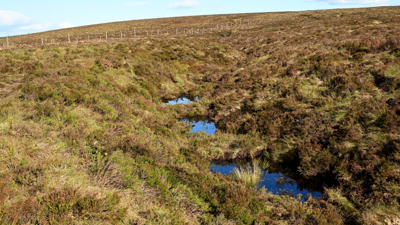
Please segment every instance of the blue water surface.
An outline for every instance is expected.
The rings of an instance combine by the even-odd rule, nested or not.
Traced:
[[[258,186],[258,188],[266,187],[267,191],[275,194],[279,194],[283,193],[290,194],[293,196],[298,196],[296,195],[301,194],[303,200],[307,198],[308,194],[314,197],[318,197],[322,194],[321,192],[309,191],[307,189],[303,189],[299,188],[297,184],[291,179],[286,177],[281,173],[270,173],[264,169],[263,172],[264,174]],[[234,170],[237,166],[233,164],[223,165],[215,165],[211,164],[210,169],[211,172],[217,172],[229,176]],[[286,182],[282,184],[277,182],[278,178],[284,178],[293,181],[289,183]]]
[[[191,102],[195,102],[199,100],[199,98],[198,97],[194,97],[193,100],[191,100],[185,97],[181,97],[183,98],[179,98],[172,100],[171,100],[165,103],[166,105],[170,105],[185,104],[190,104]]]
[[[197,120],[183,119],[184,122],[191,123],[193,126],[191,130],[191,132],[197,132],[204,131],[208,134],[214,134],[216,130],[216,128],[215,123],[210,121],[204,120]]]

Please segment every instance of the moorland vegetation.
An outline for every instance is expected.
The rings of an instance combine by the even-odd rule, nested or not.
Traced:
[[[241,224],[394,224],[400,220],[400,118],[400,7],[381,7],[375,8],[205,16],[122,22],[66,29],[11,38],[14,45],[0,50],[0,224],[11,224]],[[271,169],[282,168],[299,183],[319,181],[324,188],[323,195],[318,199],[310,197],[305,201],[287,194],[275,195],[253,185],[259,176],[255,164]],[[144,30],[186,28],[218,25],[232,23],[231,28],[181,35],[158,35],[118,38],[118,32],[139,27]],[[214,120],[219,130],[213,135],[190,132],[190,125],[177,119],[186,116],[202,116]],[[211,162],[247,161],[258,162],[230,176],[209,172]],[[91,40],[68,43],[65,34],[102,33],[116,33],[107,40]],[[165,105],[162,100],[194,95],[201,100],[187,105]],[[38,40],[42,36],[55,38],[42,45]],[[253,21],[240,27],[236,21]]]

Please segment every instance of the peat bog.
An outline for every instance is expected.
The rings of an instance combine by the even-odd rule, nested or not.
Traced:
[[[400,66],[400,7],[372,8],[272,13],[238,14],[139,20],[58,30],[45,33],[44,37],[66,38],[68,33],[72,35],[100,32],[115,32],[108,40],[96,41],[64,42],[39,45],[40,33],[13,37],[11,41],[24,44],[0,49],[0,224],[396,224],[400,219]],[[162,23],[162,34],[129,38],[117,38],[117,32],[136,28],[146,30],[153,29]],[[213,28],[213,32],[168,36],[165,31],[202,28]],[[305,190],[314,194],[304,200],[288,193],[267,192],[281,188],[276,183],[294,192]],[[197,121],[210,130],[197,133]],[[209,171],[213,162],[223,167],[212,167],[222,173]],[[217,24],[233,24],[216,31]],[[267,191],[259,188],[266,179]],[[187,97],[176,101],[168,102],[178,97]],[[284,175],[275,181],[276,174]],[[187,96],[200,96],[196,100]]]

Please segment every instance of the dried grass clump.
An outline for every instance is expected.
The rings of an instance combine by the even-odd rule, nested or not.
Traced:
[[[233,172],[234,176],[244,181],[247,185],[252,187],[256,187],[260,181],[263,175],[263,173],[258,161],[254,160],[252,163],[241,166],[240,165],[236,168],[235,168]]]

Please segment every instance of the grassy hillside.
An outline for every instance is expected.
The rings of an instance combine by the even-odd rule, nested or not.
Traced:
[[[0,224],[234,224],[397,224],[400,219],[400,118],[400,15],[400,7],[375,8],[276,13],[204,16],[122,22],[67,29],[10,38],[14,45],[0,50]],[[306,202],[289,195],[274,195],[247,183],[238,176],[228,176],[208,172],[211,161],[228,162],[259,160],[266,169],[284,168],[300,182],[323,183],[325,191],[320,199],[309,198]],[[177,119],[186,116],[205,116],[215,121],[219,130],[213,135],[190,132],[189,125]],[[200,97],[200,101],[187,105],[164,105],[162,100],[191,95]],[[84,39],[86,34],[96,37],[107,32],[109,40]],[[175,35],[174,30],[192,29],[195,33]],[[79,36],[80,43],[68,43],[67,33],[74,38]],[[133,28],[139,33],[134,38]],[[121,30],[127,36],[119,37]]]

